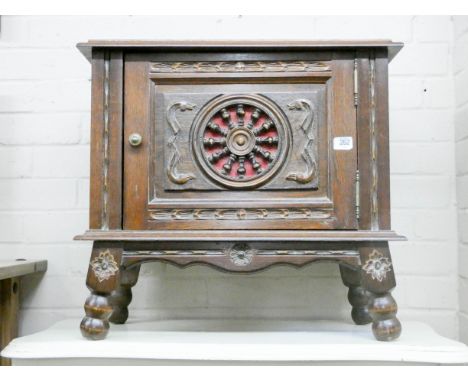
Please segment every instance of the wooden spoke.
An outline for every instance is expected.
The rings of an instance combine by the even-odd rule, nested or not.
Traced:
[[[229,111],[225,108],[222,108],[220,112],[222,118],[228,126],[230,130],[236,127],[236,125],[231,119]]]
[[[245,167],[244,166],[245,158],[246,157],[243,156],[239,157],[239,169],[238,167],[237,172],[242,178],[245,175],[246,171]]]
[[[250,154],[249,152],[248,158],[251,163],[253,168],[257,173],[261,173],[262,171],[261,165],[256,161],[255,155],[252,151]]]
[[[257,143],[262,144],[266,144],[271,145],[276,144],[279,142],[279,138],[277,137],[257,137],[256,140]]]
[[[208,157],[209,162],[214,163],[218,162],[221,158],[229,154],[229,149],[226,147],[224,147],[223,150],[217,152],[209,156]]]
[[[274,126],[274,125],[273,121],[269,120],[268,120],[264,122],[260,128],[254,130],[253,132],[256,136],[257,135],[261,134],[267,131]]]
[[[214,132],[215,132],[224,136],[227,136],[227,132],[223,129],[220,128],[220,126],[212,121],[208,123],[207,127]]]
[[[205,138],[203,141],[204,145],[210,147],[212,147],[216,145],[223,145],[223,147],[226,143],[226,139],[224,138]]]
[[[238,104],[236,112],[238,117],[238,122],[237,124],[239,127],[244,125],[244,120],[245,112],[244,107],[242,104]]]
[[[229,157],[228,161],[223,165],[223,170],[224,168],[225,173],[229,174],[232,168],[233,163],[238,159],[236,155],[232,154]]]
[[[272,162],[274,159],[274,155],[269,152],[264,150],[258,146],[256,146],[258,145],[254,146],[253,151],[260,154],[262,156],[267,160],[270,162]]]

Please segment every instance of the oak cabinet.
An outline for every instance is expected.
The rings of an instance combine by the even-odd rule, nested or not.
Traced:
[[[353,319],[358,325],[373,322],[374,335],[380,340],[390,340],[398,337],[402,327],[396,317],[396,304],[390,293],[396,282],[387,241],[404,239],[390,230],[387,67],[389,62],[403,44],[386,41],[325,42],[315,41],[261,42],[91,41],[77,45],[92,63],[92,105],[90,230],[77,238],[94,241],[87,281],[91,294],[85,305],[86,315],[81,324],[83,335],[93,339],[105,338],[110,322],[123,323],[127,320],[132,286],[136,283],[141,262],[164,261],[180,266],[204,263],[229,272],[255,272],[279,263],[300,266],[316,261],[334,261],[339,264],[344,284],[348,287]]]

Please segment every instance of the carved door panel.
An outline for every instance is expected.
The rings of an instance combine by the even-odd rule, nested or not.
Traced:
[[[188,55],[173,55],[174,60],[169,61],[163,56],[127,55],[125,64],[124,163],[124,229],[356,229],[355,200],[356,148],[356,121],[354,105],[353,59],[344,55],[319,59],[283,59],[273,54],[258,57],[242,55],[242,61],[234,59],[215,61],[209,54],[188,62]],[[127,141],[131,135],[134,139],[133,146]]]

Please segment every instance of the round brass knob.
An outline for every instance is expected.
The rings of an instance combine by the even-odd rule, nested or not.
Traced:
[[[136,147],[140,145],[141,145],[142,141],[142,137],[140,134],[134,133],[129,136],[129,142],[131,146]]]

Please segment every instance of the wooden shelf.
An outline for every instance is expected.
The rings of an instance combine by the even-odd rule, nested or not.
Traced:
[[[402,49],[404,43],[387,40],[249,40],[245,41],[227,40],[122,40],[89,40],[88,42],[84,42],[77,44],[78,48],[88,60],[91,60],[91,52],[92,48],[122,48],[135,50],[139,49],[152,50],[156,51],[162,49],[166,50],[170,49],[185,50],[210,50],[219,49],[235,51],[250,48],[261,49],[265,50],[269,49],[291,51],[307,48],[318,50],[337,49],[344,50],[366,48],[387,48],[389,60],[392,60],[395,55]]]
[[[323,241],[327,242],[372,241],[405,241],[405,237],[397,234],[393,231],[338,231],[334,230],[326,231],[302,231],[278,230],[272,231],[266,230],[262,231],[258,230],[208,230],[188,231],[176,230],[154,231],[114,230],[90,230],[81,235],[76,236],[74,240],[113,241],[224,241],[293,241],[314,242]]]

